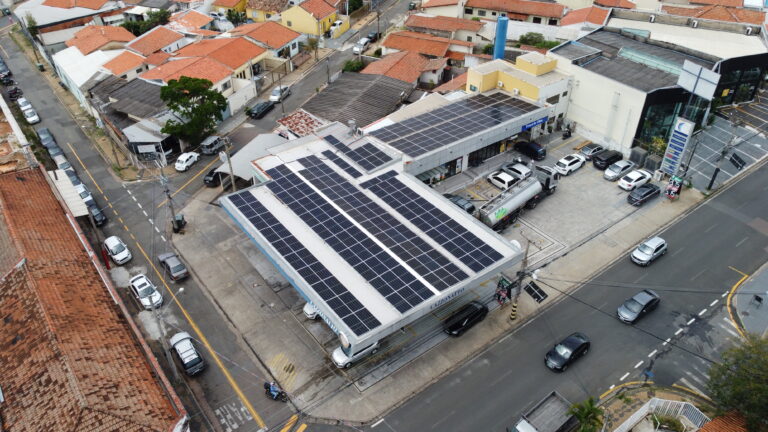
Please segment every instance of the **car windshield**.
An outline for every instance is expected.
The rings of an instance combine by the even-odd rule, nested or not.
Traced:
[[[556,166],[565,168],[566,166],[563,162],[559,161],[556,164]]]
[[[639,246],[638,249],[641,253],[648,254],[652,254],[653,252],[653,248],[652,248],[648,245],[644,243]]]
[[[124,245],[122,243],[118,243],[114,245],[113,245],[111,249],[111,253],[114,255],[118,254],[122,252],[126,249]]]
[[[185,268],[183,264],[179,263],[179,264],[171,268],[171,272],[174,274],[179,273],[185,270]]]
[[[274,96],[279,96],[281,92],[281,88],[279,87],[278,87],[274,89],[271,94]]]
[[[629,310],[636,313],[641,311],[642,307],[642,305],[637,301],[633,298],[626,301],[624,306]]]
[[[80,193],[80,197],[84,199],[90,195],[91,194],[87,191],[85,190]]]
[[[138,293],[139,297],[144,298],[151,296],[154,292],[155,291],[150,284],[144,284],[139,287],[138,288]]]
[[[562,344],[559,344],[555,346],[555,350],[557,354],[565,358],[569,358],[572,352],[572,350]]]
[[[24,111],[24,114],[26,118],[31,118],[36,116],[36,114],[34,110],[30,109],[31,110]]]

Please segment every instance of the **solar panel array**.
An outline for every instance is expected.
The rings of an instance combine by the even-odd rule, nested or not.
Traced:
[[[324,139],[351,159],[366,171],[370,171],[392,160],[391,157],[370,143],[366,143],[354,150],[342,142],[332,135],[327,135]]]
[[[357,178],[363,176],[360,172],[340,157],[335,153],[330,150],[326,150],[321,153],[354,178]]]
[[[427,287],[367,235],[287,167],[282,165],[266,171],[274,179],[266,186],[366,280],[372,286],[400,312],[404,313],[434,295]]]
[[[503,258],[502,254],[497,251],[418,194],[395,177],[397,173],[392,170],[360,185],[370,190],[439,244],[475,272],[479,272]]]
[[[452,262],[378,204],[372,200],[354,185],[346,180],[315,156],[311,156],[298,160],[306,169],[299,172],[311,183],[365,229],[434,287],[442,291],[467,278],[469,276]]]
[[[228,198],[237,208],[270,243],[290,265],[315,291],[354,333],[359,336],[381,325],[379,321],[333,276],[329,270],[318,261],[316,257],[299,242],[249,191],[243,191]]]
[[[371,135],[410,156],[418,156],[507,121],[540,108],[535,105],[512,97],[503,93],[496,93],[491,95],[479,94],[450,104],[437,109],[371,132]]]

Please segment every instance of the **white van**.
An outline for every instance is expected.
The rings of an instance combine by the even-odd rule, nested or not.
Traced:
[[[223,148],[225,144],[225,140],[218,136],[214,135],[206,138],[200,145],[200,152],[205,155],[212,155],[216,154],[219,150]]]
[[[347,369],[355,362],[369,355],[372,355],[378,352],[379,346],[379,342],[377,341],[372,344],[358,349],[354,352],[350,352],[350,348],[345,348],[342,346],[337,347],[332,353],[332,359],[337,367]]]

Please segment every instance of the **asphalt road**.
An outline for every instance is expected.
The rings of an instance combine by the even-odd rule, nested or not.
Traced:
[[[599,395],[618,383],[642,379],[642,372],[654,358],[651,371],[660,384],[679,384],[691,386],[692,376],[698,376],[697,390],[703,390],[707,369],[732,338],[733,331],[725,320],[724,295],[745,275],[757,270],[765,261],[768,244],[768,199],[768,167],[764,166],[739,181],[661,233],[670,245],[670,252],[645,269],[637,266],[627,258],[619,260],[586,284],[483,353],[460,367],[385,417],[375,428],[400,432],[417,430],[464,431],[468,430],[501,431],[513,425],[526,408],[555,389],[573,402]],[[583,332],[591,338],[592,346],[588,355],[559,375],[544,367],[543,356],[555,343],[574,331]],[[620,323],[614,316],[616,307],[637,291],[651,287],[661,295],[662,302],[658,309],[633,327]]]

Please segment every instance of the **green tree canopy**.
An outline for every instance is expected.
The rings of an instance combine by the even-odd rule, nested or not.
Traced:
[[[737,345],[729,349],[723,353],[721,362],[715,364],[710,368],[708,387],[712,399],[721,412],[737,411],[744,416],[749,431],[768,431],[768,340],[761,338],[757,335],[747,334],[746,338]]]
[[[214,131],[218,121],[222,121],[222,112],[227,106],[227,101],[221,93],[213,89],[211,81],[204,79],[192,78],[183,76],[178,80],[172,80],[165,86],[161,88],[161,98],[169,108],[173,112],[184,121],[168,120],[161,132],[173,135],[193,146],[197,145]]]
[[[238,26],[246,21],[246,16],[244,12],[239,12],[234,9],[227,9],[226,16],[227,20],[231,22],[233,26],[237,27]]]
[[[545,41],[543,34],[534,32],[529,32],[520,36],[519,42],[522,44],[534,46],[541,43]]]
[[[38,25],[34,17],[28,12],[25,17],[26,25],[27,29],[32,37],[35,38],[39,32]]]
[[[603,409],[597,406],[593,397],[589,397],[588,399],[580,403],[572,405],[568,412],[568,413],[576,418],[580,424],[578,432],[598,432],[602,426]]]
[[[121,25],[136,36],[139,36],[159,25],[163,25],[168,23],[170,18],[170,12],[166,10],[148,11],[148,19],[144,21],[127,21]]]

